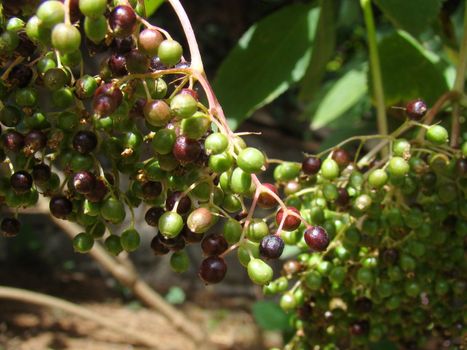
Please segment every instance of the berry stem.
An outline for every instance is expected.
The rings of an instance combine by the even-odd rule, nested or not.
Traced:
[[[64,0],[64,5],[65,23],[67,24],[71,24],[70,15],[70,0]]]
[[[378,132],[382,135],[388,135],[388,129],[385,104],[384,93],[380,63],[377,45],[376,32],[372,8],[371,0],[361,0],[361,6],[363,10],[367,31],[369,49],[370,67],[373,84],[373,91],[376,99],[377,117]],[[383,149],[382,152],[383,156],[387,153],[387,149]]]
[[[200,74],[204,74],[204,69],[202,60],[197,41],[190,21],[184,8],[179,0],[168,0],[171,5],[176,13],[179,19],[186,37],[190,49],[191,67],[194,71]]]
[[[456,77],[453,89],[453,91],[457,93],[459,98],[463,94],[466,75],[467,59],[467,6],[465,6],[464,21],[464,26],[461,46],[460,51],[458,64],[456,73]],[[460,112],[461,108],[460,104],[457,99],[454,103],[452,111],[451,143],[451,147],[456,148],[459,146],[460,126]]]

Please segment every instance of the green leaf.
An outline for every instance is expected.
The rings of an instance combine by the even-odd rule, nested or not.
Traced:
[[[375,0],[375,2],[389,19],[398,27],[407,31],[413,35],[417,36],[418,35],[425,30],[436,17],[441,8],[442,0]]]
[[[438,97],[448,90],[447,82],[443,72],[442,62],[438,56],[422,47],[416,40],[407,33],[403,31],[398,31],[383,39],[379,44],[379,49],[381,64],[381,70],[385,94],[385,99],[388,106],[393,105],[399,102],[419,97],[425,100],[430,104],[434,103]]]
[[[165,0],[144,0],[145,8],[146,12],[146,16],[149,17],[153,14],[154,14],[157,9],[163,4]]]
[[[258,301],[253,305],[252,310],[255,320],[260,327],[265,330],[279,330],[281,331],[286,330],[290,327],[289,322],[289,318],[287,314],[274,302],[270,301]]]
[[[337,5],[335,0],[321,0],[320,3],[321,8],[316,37],[312,54],[311,59],[304,77],[302,81],[302,88],[300,92],[299,99],[304,102],[311,101],[319,87],[325,72],[327,63],[332,57],[334,53],[336,38],[336,19]]]
[[[358,70],[354,69],[344,74],[341,78],[334,82],[332,86],[326,94],[321,100],[319,104],[312,120],[312,128],[315,129],[326,126],[338,118],[347,111],[358,103],[367,93],[367,73],[363,70]]]
[[[295,4],[283,8],[253,25],[242,37],[220,66],[214,84],[214,89],[225,111],[230,124],[234,128],[257,109],[272,101],[285,91],[293,84],[301,80],[307,67],[310,57],[316,29],[319,17],[319,9],[303,4]]]

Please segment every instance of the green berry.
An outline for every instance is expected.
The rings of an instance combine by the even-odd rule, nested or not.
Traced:
[[[174,66],[179,62],[181,58],[183,53],[183,49],[181,45],[176,41],[169,39],[165,39],[167,40],[162,41],[158,49],[158,55],[162,63],[168,66]]]
[[[106,10],[107,5],[107,1],[105,0],[79,0],[79,8],[82,14],[88,17],[95,18],[100,16],[104,14]]]
[[[428,129],[426,133],[426,139],[431,142],[437,145],[442,145],[447,143],[448,141],[448,136],[449,138],[448,132],[445,128],[440,125],[433,125],[428,128]]]
[[[105,240],[104,244],[108,252],[114,256],[116,256],[120,254],[123,250],[123,248],[121,244],[120,237],[116,235],[112,234]]]
[[[166,128],[157,131],[152,141],[152,146],[155,152],[159,153],[164,155],[172,152],[173,146],[175,144],[176,136],[175,130]]]
[[[224,237],[229,244],[234,244],[238,242],[240,240],[242,232],[243,229],[241,224],[237,221],[233,219],[228,219],[224,226],[224,230],[223,233]]]
[[[287,312],[292,310],[296,308],[297,304],[293,293],[289,292],[288,292],[284,294],[283,294],[280,300],[280,306],[283,310]]]
[[[127,229],[121,234],[120,241],[122,246],[125,251],[130,252],[135,251],[140,245],[140,236],[138,232],[134,229]]]
[[[124,221],[126,216],[124,204],[119,200],[114,197],[108,197],[103,203],[100,209],[100,213],[103,218],[108,221],[114,224],[118,224]]]
[[[45,26],[50,28],[64,21],[65,11],[64,6],[62,2],[53,0],[49,0],[42,3],[39,7],[36,14],[37,16],[43,24]]]
[[[95,18],[85,17],[84,22],[84,32],[87,38],[88,38],[93,42],[97,44],[101,42],[105,37],[107,33],[107,22],[106,18],[102,15]]]
[[[394,141],[392,149],[393,151],[393,155],[395,156],[402,157],[406,160],[410,154],[411,145],[410,144],[407,140],[403,139],[398,139]]]
[[[170,259],[170,265],[173,270],[178,273],[182,273],[188,270],[189,266],[189,259],[187,253],[184,251],[179,251],[173,253]]]
[[[400,157],[393,157],[389,162],[388,166],[388,170],[391,175],[395,178],[401,178],[408,174],[410,167],[407,161]]]
[[[386,184],[388,180],[388,176],[385,170],[381,169],[374,169],[370,174],[368,180],[371,187],[378,189],[382,187]]]
[[[262,260],[261,259],[253,258],[248,263],[247,269],[248,275],[252,281],[256,284],[261,285],[265,285],[269,283],[272,279],[273,275],[273,271],[271,267]]]
[[[61,23],[55,26],[52,31],[52,45],[63,54],[70,53],[75,51],[79,49],[81,41],[81,36],[79,30],[71,24]]]
[[[230,169],[233,165],[234,164],[234,160],[230,153],[226,152],[219,154],[214,154],[209,157],[209,168],[213,171],[217,173],[222,173]],[[248,173],[248,177],[252,178],[250,176]],[[248,187],[247,192],[249,188],[250,187]],[[250,182],[251,185],[251,181]]]
[[[269,234],[269,228],[267,224],[264,220],[258,219],[256,219],[251,221],[247,229],[246,234],[246,235],[251,241],[260,243],[259,242]]]
[[[172,238],[178,236],[182,229],[184,224],[183,219],[178,213],[169,211],[164,213],[159,219],[158,225],[160,233],[169,238]]]
[[[41,21],[37,16],[32,16],[28,21],[26,25],[26,33],[27,35],[32,41],[44,43],[48,43],[50,42],[50,38],[51,32],[49,28],[45,27],[43,23]]]
[[[195,98],[189,94],[185,93],[180,93],[173,97],[170,103],[170,108],[174,114],[178,117],[183,118],[187,118],[192,116],[197,110],[197,102]]]
[[[207,115],[201,112],[197,112],[192,116],[182,120],[181,125],[181,130],[182,134],[193,140],[197,140],[203,137],[209,129],[211,125],[211,121]]]
[[[326,158],[323,162],[321,166],[321,175],[326,179],[331,180],[335,179],[339,176],[339,172],[340,172],[339,166],[336,161],[330,158]]]
[[[244,149],[238,154],[237,163],[238,167],[242,169],[245,173],[256,173],[262,171],[265,166],[266,160],[264,154],[256,148],[249,147]]]
[[[250,174],[245,172],[240,168],[235,168],[233,172],[232,173],[230,181],[230,188],[234,193],[241,194],[248,192],[250,188],[252,182]]]
[[[220,133],[212,133],[206,138],[205,143],[205,148],[209,155],[210,154],[219,154],[223,152],[227,149],[229,142],[228,144],[228,139],[224,134]]]
[[[12,17],[7,21],[6,30],[16,32],[24,28],[25,24],[25,22],[21,19],[17,17]]]
[[[80,253],[84,253],[89,252],[92,248],[94,244],[94,239],[92,235],[88,233],[84,232],[80,233],[74,237],[73,242],[73,246],[75,251]]]

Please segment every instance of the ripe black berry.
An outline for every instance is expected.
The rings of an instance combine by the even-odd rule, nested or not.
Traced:
[[[202,241],[204,237],[204,234],[202,233],[196,233],[192,231],[186,226],[185,226],[182,231],[181,235],[184,239],[187,244],[192,243],[198,243]]]
[[[228,248],[228,244],[223,235],[217,234],[211,234],[207,236],[206,236],[201,243],[201,247],[203,251],[206,256],[216,256],[222,254]]]
[[[145,219],[146,223],[150,226],[157,227],[159,219],[165,211],[161,208],[157,207],[151,207],[146,211],[145,215]]]
[[[128,72],[126,68],[126,60],[125,56],[121,55],[113,55],[109,58],[108,63],[109,67],[114,77],[119,77],[128,74]]]
[[[94,174],[88,171],[78,171],[73,177],[73,186],[74,188],[78,193],[85,194],[89,193],[93,191],[96,185],[96,178]]]
[[[184,136],[178,136],[173,147],[173,155],[178,161],[186,163],[193,162],[197,160],[201,153],[201,147],[200,143],[196,140],[192,140]]]
[[[427,105],[424,101],[420,99],[416,99],[411,101],[407,103],[406,108],[406,113],[409,118],[415,120],[420,120],[426,113],[428,109]]]
[[[24,139],[25,147],[28,152],[34,153],[34,152],[44,148],[46,146],[47,142],[47,138],[45,134],[41,131],[37,130],[33,130],[31,131],[25,135]]]
[[[178,235],[174,237],[170,238],[165,237],[161,235],[160,240],[160,242],[168,248],[173,251],[177,251],[182,250],[185,246],[186,245],[185,241],[181,235]]]
[[[97,137],[95,133],[91,131],[87,131],[86,130],[82,131],[79,131],[74,135],[72,143],[73,143],[73,148],[77,151],[82,154],[88,154],[94,150],[96,148],[97,144]]]
[[[162,191],[162,187],[161,183],[153,181],[148,181],[144,183],[143,182],[142,189],[144,199],[148,200],[152,200],[157,198],[161,193]]]
[[[199,271],[199,277],[205,282],[209,284],[213,284],[221,282],[224,278],[226,274],[227,270],[227,266],[223,258],[219,257],[214,256],[206,258],[202,262]]]
[[[5,149],[13,152],[17,152],[21,150],[23,148],[24,144],[24,136],[18,132],[13,130],[7,130],[2,136],[2,142]]]
[[[341,207],[345,207],[349,204],[350,198],[349,194],[346,188],[338,188],[338,196],[335,202],[337,206]]]
[[[350,164],[351,160],[350,155],[346,150],[339,148],[335,150],[334,150],[332,155],[332,159],[338,164],[340,168],[344,168],[346,167]]]
[[[54,216],[61,219],[65,219],[72,212],[73,208],[72,202],[70,200],[63,196],[55,196],[53,197],[52,197],[49,204],[49,208],[53,216]]]
[[[284,249],[284,241],[278,236],[272,235],[268,235],[261,240],[259,248],[260,255],[265,258],[270,259],[276,259],[281,256]]]
[[[310,248],[315,251],[321,252],[326,250],[330,242],[329,237],[325,229],[319,226],[311,226],[305,231],[304,235],[305,241]]]
[[[123,55],[131,51],[134,46],[134,41],[132,36],[129,36],[121,38],[117,37],[112,41],[111,46],[112,51],[113,51],[118,54]]]
[[[33,181],[32,177],[28,172],[24,171],[18,171],[14,173],[13,173],[10,178],[10,184],[13,189],[16,193],[25,193],[29,191],[31,189]]]
[[[318,173],[321,167],[321,161],[319,158],[311,157],[307,157],[302,163],[302,170],[304,174],[309,175],[314,175]]]
[[[136,15],[133,9],[129,6],[124,5],[120,5],[113,9],[109,16],[109,24],[115,36],[120,37],[126,37],[132,34],[135,29],[136,23]]]
[[[168,253],[169,253],[170,249],[163,244],[160,239],[161,236],[160,235],[156,235],[151,241],[150,245],[155,255],[164,255]]]
[[[34,181],[38,183],[44,183],[48,181],[50,179],[51,175],[51,170],[49,166],[43,163],[41,163],[33,166],[32,171],[32,176]]]
[[[107,185],[105,183],[102,179],[97,179],[97,180],[94,187],[92,191],[88,193],[86,193],[85,197],[91,202],[96,203],[101,202],[105,197],[107,195],[108,191]]]
[[[6,237],[13,237],[17,235],[19,233],[21,225],[20,223],[17,219],[13,218],[4,218],[1,223],[0,227],[2,234]]]
[[[182,192],[173,192],[168,194],[166,201],[166,209],[171,211],[174,207],[176,202],[178,201],[177,212],[180,214],[184,214],[188,213],[191,208],[191,200],[188,196],[184,195],[182,198]]]

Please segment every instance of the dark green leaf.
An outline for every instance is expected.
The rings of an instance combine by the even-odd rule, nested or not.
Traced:
[[[436,17],[441,7],[443,0],[375,0],[375,2],[392,22],[398,27],[407,31],[416,36],[423,32]]]
[[[327,93],[320,101],[315,114],[312,119],[312,128],[315,129],[326,126],[338,118],[344,113],[357,104],[367,93],[367,75],[365,71],[361,70],[351,70],[334,82],[332,86]]]
[[[165,0],[144,0],[145,8],[146,12],[146,16],[149,17],[156,11],[159,6],[163,4]]]
[[[214,82],[214,88],[223,106],[231,126],[235,128],[238,124],[258,108],[270,102],[288,89],[290,85],[301,80],[304,74],[311,55],[311,50],[319,17],[319,9],[303,4],[295,4],[283,8],[255,24],[245,33],[236,46],[229,54],[219,69],[217,76]]]
[[[335,0],[321,0],[320,5],[321,11],[314,45],[314,49],[312,53],[311,59],[304,77],[302,81],[302,88],[299,97],[303,102],[311,101],[320,85],[322,79],[326,69],[326,65],[334,53],[336,37],[336,10],[337,5]]]
[[[383,39],[379,44],[379,51],[380,55],[382,76],[385,93],[385,99],[388,106],[393,105],[399,102],[419,97],[424,99],[430,104],[434,103],[441,94],[448,90],[448,85],[444,76],[443,71],[440,66],[440,58],[424,48],[412,37],[407,33],[403,31],[398,31]]]
[[[384,340],[377,343],[374,343],[370,345],[370,349],[373,350],[397,350],[397,348],[392,342],[385,340]]]
[[[257,323],[262,329],[267,330],[278,330],[282,331],[287,329],[290,327],[289,322],[289,318],[285,312],[273,301],[258,301],[252,306],[253,315]]]

